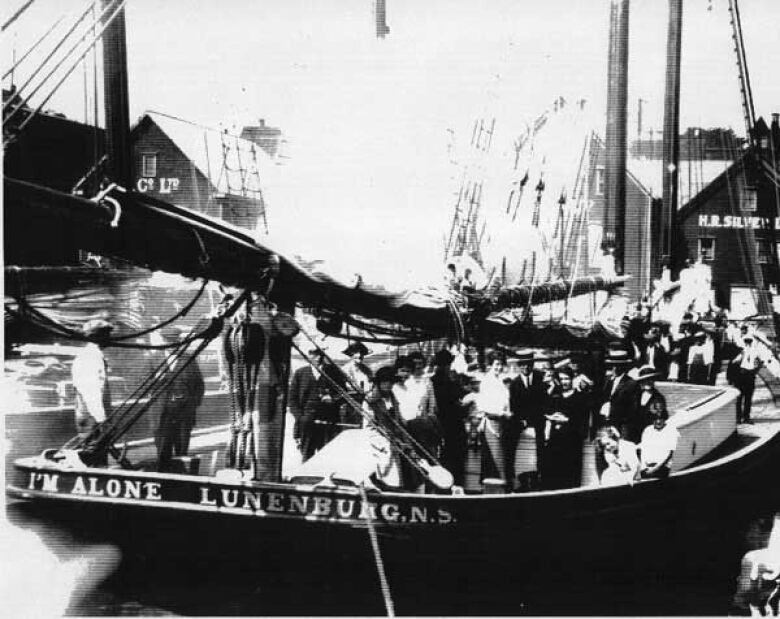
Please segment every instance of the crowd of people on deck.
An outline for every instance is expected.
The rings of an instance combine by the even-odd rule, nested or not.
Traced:
[[[626,320],[626,339],[606,349],[553,359],[528,350],[467,348],[462,345],[447,346],[427,357],[420,348],[372,371],[364,361],[369,352],[364,343],[351,343],[343,352],[349,361],[336,368],[319,348],[309,351],[315,363],[296,369],[289,386],[288,407],[295,420],[294,435],[304,462],[312,457],[342,430],[382,425],[410,439],[418,456],[439,462],[451,473],[457,486],[465,485],[467,464],[479,459],[479,480],[498,480],[509,491],[576,487],[587,480],[588,450],[595,446],[595,470],[602,485],[669,475],[679,434],[669,419],[665,396],[654,387],[656,379],[712,386],[725,366],[727,381],[739,389],[737,423],[750,423],[756,372],[770,360],[769,349],[748,326],[732,323],[724,311],[688,312],[674,332],[668,323],[651,320],[649,307],[640,303]],[[196,360],[186,372],[180,372],[161,395],[159,424],[155,431],[160,470],[166,470],[173,458],[188,455],[189,440],[204,390]],[[76,427],[82,438],[109,415],[108,372],[102,351],[113,325],[93,319],[82,330],[90,340],[73,362],[73,382],[76,393]],[[376,484],[416,491],[424,489],[427,481],[420,467],[377,433],[373,445],[385,458],[377,469]],[[168,328],[163,335],[168,342],[180,341],[185,334]],[[173,374],[175,360],[163,369]]]
[[[426,456],[432,456],[452,473],[456,486],[466,483],[467,463],[478,459],[479,480],[496,482],[508,491],[573,488],[587,482],[590,468],[600,484],[609,485],[669,476],[679,436],[677,429],[667,422],[669,414],[664,396],[655,386],[656,380],[712,385],[725,364],[729,381],[741,390],[736,421],[750,423],[752,393],[762,356],[748,327],[730,326],[724,311],[700,316],[688,313],[674,334],[667,323],[651,321],[645,307],[639,305],[633,317],[627,317],[627,339],[606,349],[554,359],[528,350],[481,350],[448,345],[429,357],[417,350],[373,371],[363,361],[369,350],[361,343],[350,344],[343,353],[350,359],[340,368],[347,377],[351,403],[345,401],[334,388],[339,370],[329,365],[320,350],[311,350],[316,365],[300,368],[292,378],[288,403],[295,422],[295,437],[305,462],[343,429],[364,427],[372,416],[383,416],[383,422],[404,429]],[[384,455],[374,482],[378,485],[420,492],[427,486],[424,474],[394,446],[380,440],[373,444]]]

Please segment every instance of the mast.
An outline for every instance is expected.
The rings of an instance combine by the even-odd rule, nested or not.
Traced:
[[[663,156],[663,200],[661,210],[661,224],[659,256],[667,258],[673,275],[677,273],[679,265],[675,264],[676,232],[676,216],[678,197],[679,147],[679,111],[682,10],[682,0],[669,0],[669,16],[667,46],[664,115]]]
[[[618,274],[624,274],[625,203],[626,154],[627,142],[627,99],[628,65],[629,1],[625,0],[611,0],[610,21],[607,106],[605,186],[606,193],[605,236],[608,243],[612,244],[614,248],[615,267]]]
[[[129,140],[129,112],[126,45],[125,12],[123,6],[114,17],[105,30],[103,36],[103,52],[104,96],[106,131],[106,144],[108,164],[108,179],[128,189],[133,186],[133,173],[131,152]],[[104,10],[116,3],[111,0],[101,0]],[[103,19],[104,23],[114,14],[111,10],[106,10]]]

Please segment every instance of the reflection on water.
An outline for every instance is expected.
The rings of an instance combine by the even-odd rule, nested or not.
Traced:
[[[0,522],[0,556],[6,559],[13,557],[12,561],[7,560],[3,562],[2,586],[6,589],[3,598],[3,615],[10,617],[32,617],[57,616],[65,614],[83,614],[91,608],[93,596],[120,565],[121,554],[118,548],[109,544],[91,544],[84,541],[78,541],[64,531],[41,522],[11,518]]]

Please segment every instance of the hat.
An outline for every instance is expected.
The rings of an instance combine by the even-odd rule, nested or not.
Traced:
[[[363,343],[359,342],[355,342],[350,344],[347,348],[343,350],[343,354],[347,356],[351,356],[355,354],[361,354],[365,356],[369,354],[369,350]]]
[[[448,365],[452,363],[454,359],[453,355],[446,349],[442,349],[437,352],[434,356],[433,360],[433,364],[437,366],[444,366]]]
[[[530,349],[523,349],[515,352],[514,357],[517,359],[518,363],[532,363],[534,360],[534,351]]]
[[[659,374],[653,366],[649,365],[641,366],[636,375],[636,380],[639,381],[658,378]]]
[[[610,349],[607,354],[605,361],[606,365],[630,365],[632,361],[628,354],[625,350],[618,350]]]
[[[114,326],[109,322],[103,319],[93,319],[86,321],[82,327],[83,334],[88,338],[93,338],[104,332],[107,332],[113,330]]]

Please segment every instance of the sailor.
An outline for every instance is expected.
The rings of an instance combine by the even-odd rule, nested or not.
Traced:
[[[464,481],[467,440],[465,425],[465,418],[466,408],[460,403],[466,392],[451,374],[451,365],[454,357],[448,350],[442,349],[434,355],[433,363],[435,370],[431,380],[433,387],[437,413],[442,431],[443,441],[441,456],[442,465],[452,473],[456,485],[462,486]]]
[[[205,385],[196,357],[186,364],[184,358],[174,355],[168,357],[166,371],[163,380],[170,381],[162,391],[159,397],[161,404],[160,422],[155,436],[158,458],[158,471],[169,470],[173,456],[181,457],[188,455],[191,433],[195,424],[197,410],[202,401],[205,390]],[[188,331],[173,327],[168,327],[161,332],[167,343],[176,343],[186,338]]]
[[[314,348],[308,351],[308,355],[313,359],[315,365],[306,364],[294,371],[290,383],[288,401],[289,410],[294,419],[293,436],[299,449],[301,448],[301,433],[300,420],[307,402],[317,395],[317,382],[320,376],[320,369],[324,360],[324,352],[318,348]]]
[[[111,412],[111,399],[108,378],[108,369],[103,350],[109,340],[113,325],[104,319],[93,319],[83,323],[82,332],[89,341],[75,356],[72,366],[72,381],[76,393],[75,410],[75,421],[77,433],[83,440],[98,423],[102,423]]]
[[[522,485],[526,490],[528,485],[534,481],[526,478],[533,471],[527,470],[520,471],[523,479],[516,479],[515,470],[529,468],[514,462],[521,457],[518,451],[518,442],[523,440],[527,433],[535,436],[536,454],[533,470],[537,471],[544,445],[543,439],[545,403],[546,398],[542,372],[534,369],[534,352],[530,350],[522,350],[515,353],[520,373],[510,382],[510,408],[512,415],[505,449],[510,476],[515,489]]]
[[[734,385],[741,392],[737,402],[737,423],[743,423],[752,424],[751,416],[752,401],[755,385],[755,377],[762,363],[759,350],[756,344],[753,334],[748,331],[742,336],[742,351],[731,361],[735,369],[733,376]]]

